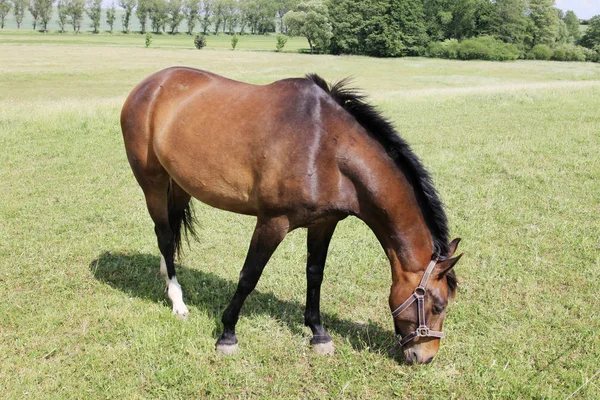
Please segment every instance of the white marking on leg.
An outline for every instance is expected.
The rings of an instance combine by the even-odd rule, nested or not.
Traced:
[[[185,319],[188,315],[189,311],[187,307],[183,301],[183,294],[181,286],[178,282],[176,275],[171,279],[169,279],[167,271],[165,259],[161,255],[161,259],[160,270],[161,274],[165,279],[166,285],[166,289],[168,296],[172,302],[173,308],[173,313],[177,315],[177,317],[181,319]]]
[[[177,315],[178,318],[185,318],[189,314],[189,310],[183,301],[183,295],[181,287],[177,280],[175,275],[170,281],[168,285],[168,295],[171,300],[173,304],[173,313]]]

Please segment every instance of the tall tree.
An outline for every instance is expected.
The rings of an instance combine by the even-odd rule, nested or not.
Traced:
[[[352,0],[330,1],[332,28],[334,34],[330,48],[333,53],[342,53],[363,54],[380,57],[394,57],[409,53],[413,54],[419,52],[418,48],[422,38],[426,38],[425,25],[418,22],[422,19],[421,7],[409,0],[369,0],[358,2]]]
[[[274,0],[277,7],[277,16],[279,19],[279,31],[282,33],[286,33],[287,29],[283,21],[284,15],[289,11],[295,8],[299,2],[299,0]]]
[[[183,11],[184,17],[187,23],[187,34],[191,35],[192,34],[200,13],[200,0],[186,0],[184,4]]]
[[[563,19],[559,19],[558,24],[557,35],[555,39],[555,42],[561,44],[566,44],[571,42],[570,37],[569,31],[567,26]]]
[[[4,24],[5,18],[11,10],[12,6],[11,2],[8,0],[0,0],[0,28],[2,29],[4,28]]]
[[[363,47],[363,53],[371,56],[382,57],[394,57],[401,56],[406,49],[401,40],[401,33],[395,25],[390,13],[390,3],[386,0],[374,0],[369,4],[369,8],[364,13],[366,17],[360,33]]]
[[[70,23],[72,26],[75,33],[80,33],[81,25],[83,21],[85,10],[85,0],[68,0],[68,11],[70,19]]]
[[[201,15],[199,19],[201,22],[201,27],[205,36],[210,26],[213,13],[213,6],[214,0],[202,0]]]
[[[224,0],[214,0],[213,4],[213,10],[214,10],[211,21],[214,29],[214,35],[218,34],[221,23],[223,20],[223,18]]]
[[[38,14],[43,32],[47,32],[47,26],[52,16],[54,0],[34,0],[35,2],[33,6],[37,8]]]
[[[581,45],[590,48],[595,48],[596,46],[600,46],[600,15],[596,15],[589,20],[589,25],[582,38],[581,39]]]
[[[367,0],[363,2],[359,2],[351,0],[330,0],[328,4],[333,35],[331,41],[330,49],[333,54],[364,54],[364,39],[363,26],[367,18],[366,10],[371,9],[371,0]]]
[[[449,23],[445,25],[446,31],[446,37],[460,39],[473,36],[475,33],[475,25],[476,0],[455,0],[449,3],[449,7],[446,11],[451,13],[452,17]]]
[[[13,0],[13,11],[15,19],[18,28],[20,30],[23,19],[24,19],[25,11],[29,2],[28,0]]]
[[[567,27],[569,34],[569,38],[571,42],[577,42],[581,36],[579,26],[580,25],[579,20],[574,11],[570,10],[565,13],[563,20]]]
[[[247,0],[236,0],[237,2],[237,11],[238,15],[237,20],[237,28],[242,35],[245,31],[245,29],[248,24],[248,16],[246,11],[245,1]]]
[[[499,23],[499,30],[495,37],[508,43],[515,43],[519,44],[524,41],[528,27],[528,20],[525,15],[526,7],[527,7],[526,0],[496,0],[496,5],[498,9]]]
[[[428,39],[425,21],[425,16],[421,0],[390,0],[390,15],[394,24],[394,28],[398,30],[400,34],[400,39],[403,45],[403,54],[408,55],[420,55]]]
[[[91,21],[90,27],[92,27],[95,34],[99,33],[99,29],[101,20],[102,0],[88,0],[87,5],[86,12]]]
[[[139,21],[141,29],[142,34],[146,33],[146,26],[148,18],[148,15],[152,6],[151,0],[137,0],[136,15]]]
[[[451,10],[450,12],[449,0],[423,0],[423,7],[427,24],[427,32],[432,41],[439,41],[447,38],[447,26],[451,23],[453,16]]]
[[[106,11],[106,22],[109,27],[110,34],[111,33],[113,33],[113,29],[114,23],[116,19],[116,12],[115,5],[116,4],[112,3],[110,9],[109,7]]]
[[[67,0],[58,0],[57,6],[57,10],[58,24],[60,29],[60,33],[64,33],[66,25],[69,23],[69,12]]]
[[[475,31],[478,36],[481,35],[498,36],[500,23],[500,19],[497,1],[483,0],[478,0],[476,4],[475,17]]]
[[[227,31],[231,34],[235,34],[235,23],[237,23],[238,18],[239,14],[238,3],[236,0],[223,0],[222,15],[222,22],[223,32]]]
[[[29,10],[32,16],[32,23],[33,29],[35,32],[39,18],[39,12],[35,5],[36,4],[35,0],[29,0],[28,6],[28,10]]]
[[[312,54],[315,50],[322,51],[327,51],[332,35],[332,27],[329,21],[329,14],[326,5],[321,0],[308,0],[298,4],[294,11],[289,11],[284,17],[284,22],[289,28],[290,35],[304,36],[308,41]]]
[[[557,38],[559,31],[559,19],[554,6],[554,0],[530,0],[529,4],[530,14],[529,16],[532,22],[531,28],[531,45],[532,47],[538,44],[553,45]]]
[[[129,32],[130,20],[133,10],[136,6],[138,0],[118,0],[118,4],[124,11],[121,17],[122,26],[122,30],[125,34]]]
[[[184,18],[184,14],[183,9],[184,5],[183,0],[169,0],[167,4],[167,13],[168,23],[170,30],[170,34],[175,34],[178,30],[179,25],[180,25]]]
[[[273,0],[246,0],[243,4],[242,10],[245,15],[246,20],[253,34],[264,34],[275,31],[275,26],[276,4]]]
[[[167,14],[168,6],[166,0],[152,0],[149,11],[149,16],[152,26],[152,30],[156,33],[160,33],[161,29],[164,31],[165,30],[165,26],[168,20],[168,12]]]
[[[227,12],[224,21],[225,24],[223,28],[224,32],[226,30],[231,34],[235,34],[236,29],[241,21],[241,17],[240,0],[227,0]]]

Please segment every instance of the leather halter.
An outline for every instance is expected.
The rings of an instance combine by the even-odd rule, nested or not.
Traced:
[[[394,310],[392,311],[392,315],[394,318],[398,316],[417,300],[418,318],[419,325],[417,329],[399,340],[399,343],[402,347],[413,340],[418,337],[430,337],[442,339],[446,336],[443,332],[431,330],[427,325],[425,317],[425,312],[424,299],[426,292],[428,280],[440,257],[435,257],[428,265],[423,275],[419,284],[415,289],[412,295],[407,300]]]

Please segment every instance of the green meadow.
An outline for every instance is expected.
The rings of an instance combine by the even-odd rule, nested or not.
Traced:
[[[19,44],[28,45],[32,44],[45,45],[109,46],[114,47],[145,47],[145,35],[134,33],[124,34],[120,32],[97,34],[89,32],[84,32],[77,34],[70,32],[61,33],[52,31],[47,33],[41,33],[28,30],[7,30],[0,32],[0,44]],[[196,51],[194,44],[194,36],[182,33],[173,35],[167,34],[157,34],[153,33],[150,48],[188,49]],[[276,34],[269,35],[239,35],[236,51],[275,51],[276,45]],[[231,42],[232,36],[223,34],[217,35],[207,35],[207,46],[204,50],[232,50]],[[310,52],[308,43],[305,38],[295,37],[290,37],[282,52]]]
[[[452,61],[420,58],[384,59],[308,55],[292,51],[307,47],[302,40],[288,42],[290,53],[275,53],[275,37],[241,37],[236,51],[228,50],[228,36],[198,52],[188,35],[159,35],[150,48],[144,48],[143,35],[42,34],[6,30],[0,33],[0,339],[0,392],[2,398],[235,398],[598,399],[600,389],[600,64],[523,61],[505,63]],[[391,120],[427,166],[446,205],[453,237],[463,237],[460,249],[466,254],[456,268],[460,283],[456,299],[450,304],[444,328],[447,336],[432,364],[408,367],[393,352],[393,328],[387,301],[391,280],[389,264],[373,234],[360,220],[349,218],[340,223],[332,241],[322,291],[323,319],[337,346],[334,356],[318,356],[309,348],[310,330],[303,325],[305,293],[306,232],[300,229],[289,234],[267,266],[257,288],[246,302],[238,325],[239,353],[229,358],[215,353],[214,344],[221,331],[220,317],[234,291],[254,225],[254,218],[220,211],[196,202],[199,241],[191,243],[178,265],[178,274],[191,315],[186,322],[174,318],[159,273],[159,252],[142,193],[128,166],[119,126],[119,110],[131,89],[147,75],[174,64],[196,67],[255,84],[316,72],[331,82],[349,76]]]

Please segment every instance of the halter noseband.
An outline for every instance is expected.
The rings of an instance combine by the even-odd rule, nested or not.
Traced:
[[[427,267],[423,275],[419,284],[415,289],[412,295],[391,313],[394,318],[398,316],[410,306],[413,302],[417,301],[418,317],[418,321],[419,325],[417,329],[399,340],[399,343],[402,347],[413,340],[418,337],[430,337],[442,339],[446,336],[443,332],[431,330],[427,325],[425,317],[424,298],[426,291],[429,278],[439,259],[439,257],[434,257]]]

